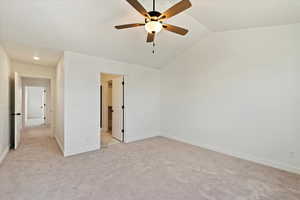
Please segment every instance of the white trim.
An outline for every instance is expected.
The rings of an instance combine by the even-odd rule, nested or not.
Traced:
[[[9,146],[7,146],[4,150],[0,156],[0,164],[3,162],[9,151]]]
[[[151,138],[159,136],[166,137],[164,136],[163,136],[159,133],[161,132],[150,132],[146,135],[142,135],[131,137],[129,136],[131,136],[130,132],[125,135],[125,137],[126,135],[124,143],[129,143],[138,141]],[[126,133],[126,128],[125,131]]]
[[[266,159],[259,158],[255,156],[240,152],[233,152],[229,150],[227,150],[212,146],[212,145],[201,144],[201,145],[194,143],[188,141],[177,137],[175,136],[165,136],[165,137],[179,141],[190,144],[209,150],[224,154],[238,158],[249,161],[253,162],[270,167],[282,170],[293,173],[300,174],[300,168],[283,163],[277,162],[279,161],[274,161]]]
[[[80,154],[84,153],[93,152],[91,151],[96,151],[100,150],[100,144],[99,146],[97,145],[95,146],[90,146],[86,148],[82,148],[76,151],[69,152],[65,152],[64,155],[64,157],[67,157]]]
[[[123,99],[124,97],[122,104],[124,101],[124,107],[125,105],[124,111],[124,115],[122,115],[122,119],[123,119],[122,123],[124,130],[124,141],[122,142],[126,143],[127,132],[126,131],[126,121],[127,109],[126,109],[128,104],[127,103],[128,96],[127,95],[127,89],[126,84],[127,86],[128,75],[125,73],[117,73],[113,72],[101,71],[100,74],[99,85],[102,85],[102,100],[101,98],[100,89],[98,90],[99,92],[99,100],[100,104],[102,104],[103,94],[103,86],[104,82],[102,82],[101,77],[102,79],[102,74],[111,75],[115,75],[120,76],[122,77],[125,84],[124,87],[124,91],[122,91]],[[102,118],[102,128],[100,128],[100,145],[101,147],[101,133],[104,132],[108,132],[108,124],[103,125],[103,115]],[[103,113],[103,107],[102,105],[102,109],[99,110],[99,115],[102,115]],[[100,123],[99,126],[100,127]]]
[[[55,133],[54,137],[59,147],[59,149],[60,149],[62,154],[64,155],[64,149],[62,144],[60,140],[56,135]]]
[[[50,94],[51,104],[49,105],[51,109],[49,112],[50,117],[51,119],[50,127],[52,135],[52,137],[56,137],[54,135],[54,131],[53,124],[55,124],[56,119],[55,121],[56,104],[55,106],[56,99],[55,94],[56,96],[56,74],[54,75],[36,75],[28,73],[17,72],[21,78],[31,78],[48,79],[50,82],[49,86],[50,90]],[[29,63],[24,63],[19,61],[15,61],[23,64],[31,64]],[[43,66],[31,63],[32,65],[36,65],[39,67],[43,67]],[[23,123],[22,127],[24,125]],[[23,83],[22,86],[23,88]]]

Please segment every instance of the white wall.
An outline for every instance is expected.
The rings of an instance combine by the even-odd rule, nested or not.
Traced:
[[[2,47],[0,45],[0,164],[4,158],[9,150],[10,142],[10,125],[9,127],[10,121],[10,110],[9,95],[10,97],[9,89],[10,65],[10,61],[6,53]]]
[[[161,128],[164,135],[204,147],[276,167],[300,173],[300,95],[300,24],[265,28],[259,28],[219,33],[214,34],[203,40],[177,58],[161,71],[161,103],[162,113]]]
[[[104,59],[70,52],[65,52],[65,61],[64,65],[65,75],[64,99],[65,105],[65,119],[64,123],[65,129],[65,155],[70,155],[88,151],[95,150],[100,148],[100,89],[100,72],[106,73],[125,74],[125,140],[127,142],[154,136],[159,134],[160,126],[159,122],[160,120],[159,108],[160,104],[160,71],[143,67]]]
[[[65,132],[65,128],[64,124],[65,118],[65,108],[64,106],[65,102],[64,98],[65,96],[64,92],[66,91],[64,90],[65,84],[65,78],[64,61],[64,57],[61,57],[56,69],[56,89],[57,87],[56,94],[56,111],[55,136],[56,140],[59,145],[60,148],[64,155],[65,141],[64,136]]]

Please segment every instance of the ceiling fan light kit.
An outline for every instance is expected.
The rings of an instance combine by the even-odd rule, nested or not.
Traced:
[[[147,41],[148,43],[153,42],[154,44],[155,34],[159,33],[162,29],[181,35],[186,35],[188,32],[188,30],[177,26],[166,24],[163,23],[163,21],[172,17],[184,11],[192,6],[191,2],[188,0],[183,0],[173,6],[167,10],[165,12],[161,13],[155,10],[155,0],[153,0],[153,11],[147,12],[143,6],[136,0],[126,0],[129,4],[133,6],[139,13],[145,17],[145,23],[138,23],[130,24],[115,26],[116,29],[123,29],[137,27],[141,26],[145,26],[145,29],[148,33],[146,42]]]
[[[157,21],[150,21],[145,24],[145,28],[148,33],[158,33],[162,30],[163,26],[161,22]]]

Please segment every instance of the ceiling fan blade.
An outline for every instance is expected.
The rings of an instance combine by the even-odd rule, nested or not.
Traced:
[[[149,17],[147,10],[136,0],[127,0],[127,2],[131,5],[140,13],[145,17]]]
[[[191,7],[192,5],[190,1],[188,0],[182,0],[182,1],[176,4],[167,10],[163,13],[162,14],[159,19],[164,19],[171,18],[173,16],[178,14]]]
[[[188,32],[188,30],[177,26],[166,24],[165,25],[164,23],[163,28],[171,32],[182,35],[186,35]]]
[[[140,23],[136,23],[132,24],[128,24],[115,26],[116,29],[123,29],[136,27],[140,26],[144,26],[146,24]]]
[[[153,42],[155,37],[155,33],[148,33],[147,38],[147,43],[149,43]]]

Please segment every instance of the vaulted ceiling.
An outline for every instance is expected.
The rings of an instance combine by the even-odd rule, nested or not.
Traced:
[[[138,13],[124,0],[105,1],[101,0],[28,0],[24,1],[16,0],[0,0],[0,40],[12,58],[25,62],[32,62],[32,56],[37,55],[41,57],[40,64],[51,66],[55,65],[59,57],[64,50],[77,52],[106,58],[124,62],[138,64],[155,68],[161,68],[176,56],[194,44],[194,43],[212,32],[257,27],[300,23],[300,0],[294,0],[195,0],[191,0],[193,7],[185,12],[169,20],[168,23],[184,27],[190,30],[189,34],[184,37],[165,31],[160,32],[156,39],[156,52],[153,56],[151,44],[146,44],[146,33],[143,27],[124,30],[115,30],[113,25],[135,22],[143,22],[143,17]],[[178,0],[157,0],[157,10],[163,11],[180,1]],[[149,11],[152,7],[152,0],[139,0]]]

